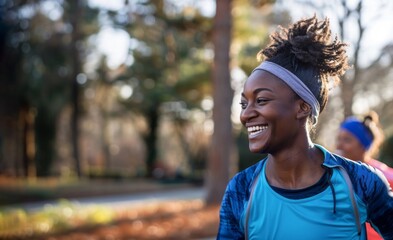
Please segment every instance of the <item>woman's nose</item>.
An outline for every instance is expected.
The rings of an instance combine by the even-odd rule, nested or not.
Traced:
[[[248,104],[244,109],[243,108],[240,114],[240,119],[242,123],[244,123],[248,121],[250,119],[256,116],[257,114],[256,110],[255,109],[252,104]]]

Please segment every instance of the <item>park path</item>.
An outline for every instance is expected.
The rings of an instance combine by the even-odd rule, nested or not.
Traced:
[[[107,206],[113,208],[122,208],[143,206],[144,205],[154,203],[167,202],[183,200],[204,200],[206,195],[206,191],[204,187],[200,186],[190,186],[186,187],[182,186],[183,187],[175,187],[164,189],[152,189],[147,191],[122,194],[76,198],[67,198],[67,200],[80,206],[99,205]],[[38,211],[50,205],[54,206],[60,203],[58,200],[52,200],[50,201],[46,201],[26,203],[11,205],[8,207],[15,207],[22,208],[31,213]],[[195,239],[198,240],[211,240],[215,239],[215,235],[211,237]]]
[[[113,207],[121,207],[135,205],[158,202],[167,201],[180,200],[205,199],[206,190],[202,187],[190,187],[188,188],[170,189],[136,193],[121,194],[106,196],[100,196],[77,198],[70,198],[66,200],[81,205],[101,205]],[[10,205],[7,207],[20,207],[28,211],[34,211],[39,210],[48,205],[54,205],[58,204],[58,200],[52,200],[46,201]]]

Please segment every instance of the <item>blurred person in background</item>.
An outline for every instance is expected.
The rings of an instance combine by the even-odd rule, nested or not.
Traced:
[[[377,113],[372,110],[369,114],[365,115],[363,119],[361,120],[354,116],[349,117],[342,122],[337,136],[336,147],[336,152],[341,155],[352,160],[363,162],[381,171],[387,179],[391,188],[393,185],[393,169],[385,164],[372,157],[377,156],[381,145],[384,139],[384,135],[381,127],[379,123],[379,117]],[[383,239],[367,223],[367,234],[368,240],[372,240]]]
[[[379,123],[379,117],[376,112],[372,111],[361,120],[354,116],[346,118],[341,124],[337,138],[336,145],[337,153],[349,159],[366,163],[382,171],[389,182],[390,186],[393,187],[393,169],[384,163],[372,158],[378,155],[381,146],[384,140],[384,135],[381,127]]]
[[[221,204],[219,229],[216,239],[273,239],[277,240],[298,239],[343,239],[367,239],[365,222],[372,222],[385,239],[393,239],[393,192],[388,187],[384,177],[364,164],[360,164],[330,152],[325,148],[312,142],[309,131],[316,126],[319,115],[325,107],[328,99],[330,80],[339,80],[348,67],[346,45],[337,39],[331,38],[329,19],[319,20],[314,16],[297,22],[272,34],[270,45],[260,51],[259,56],[264,61],[254,69],[244,84],[240,105],[242,109],[240,116],[241,122],[248,132],[249,148],[251,152],[267,154],[265,158],[235,175],[228,184]]]

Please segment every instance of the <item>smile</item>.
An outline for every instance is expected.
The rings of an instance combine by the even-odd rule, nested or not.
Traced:
[[[268,127],[266,124],[265,126],[259,125],[261,126],[256,126],[248,127],[247,130],[249,134],[250,137],[252,137],[259,134],[260,133],[267,129]]]

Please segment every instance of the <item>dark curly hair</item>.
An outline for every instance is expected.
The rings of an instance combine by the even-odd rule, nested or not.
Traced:
[[[271,44],[259,52],[257,56],[259,60],[266,60],[277,64],[285,68],[293,73],[304,82],[306,86],[310,89],[320,104],[320,111],[322,112],[328,100],[329,82],[332,81],[335,85],[340,81],[339,77],[344,74],[349,67],[346,52],[347,44],[340,42],[336,37],[333,41],[331,38],[331,32],[328,18],[320,21],[315,16],[301,20],[288,27],[287,29],[283,28],[271,35]]]

